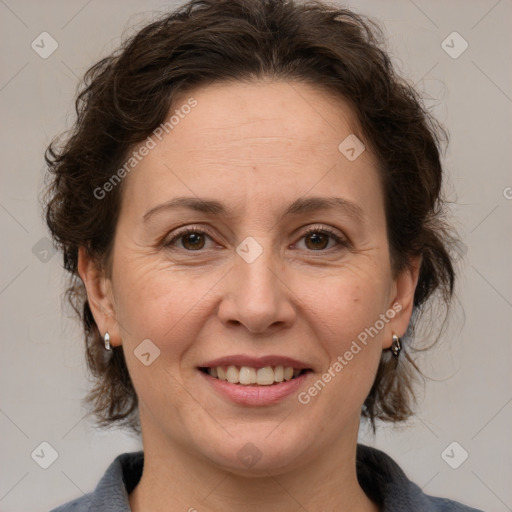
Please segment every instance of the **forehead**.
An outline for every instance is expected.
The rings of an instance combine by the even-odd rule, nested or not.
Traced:
[[[283,196],[286,192],[303,194],[313,186],[320,194],[330,192],[335,183],[341,183],[343,189],[375,186],[376,175],[370,151],[365,151],[357,160],[350,162],[340,152],[338,145],[354,132],[359,133],[355,116],[347,102],[322,89],[301,82],[256,82],[252,83],[221,83],[189,90],[176,98],[167,119],[171,121],[159,140],[153,136],[156,144],[140,162],[128,178],[126,195],[142,204],[147,210],[156,203],[178,195],[202,195],[225,197],[241,204],[252,195],[262,197],[271,193]]]
[[[302,82],[261,81],[249,83],[220,83],[190,91],[177,97],[172,110],[179,110],[192,96],[197,102],[197,107],[184,120],[189,129],[187,133],[174,133],[179,137],[180,149],[196,150],[198,146],[194,143],[201,140],[212,150],[229,142],[231,146],[241,149],[249,144],[261,142],[271,148],[272,139],[290,139],[290,143],[299,140],[308,149],[321,148],[332,145],[332,138],[358,131],[356,118],[346,101],[325,90]]]

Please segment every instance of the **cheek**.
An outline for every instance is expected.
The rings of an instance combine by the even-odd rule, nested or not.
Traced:
[[[313,295],[305,282],[303,290],[298,290],[297,295],[306,298],[307,306],[327,329],[328,337],[332,346],[341,349],[348,343],[366,329],[374,324],[381,314],[385,313],[388,304],[389,288],[385,275],[374,272],[364,272],[353,266],[340,269],[336,275],[328,276],[324,281],[325,286],[319,287]]]
[[[177,411],[187,409],[190,405],[190,397],[183,386],[186,376],[181,374],[181,363],[188,352],[192,349],[202,325],[202,309],[206,306],[208,290],[212,288],[215,281],[204,275],[196,278],[148,261],[141,264],[119,260],[119,267],[124,271],[117,276],[116,297],[116,313],[122,334],[123,349],[127,366],[142,407],[151,414],[165,406]]]
[[[116,313],[121,327],[124,331],[123,342],[127,341],[131,344],[146,338],[154,339],[157,344],[179,342],[181,333],[189,315],[197,315],[208,292],[216,284],[215,276],[200,272],[182,271],[169,265],[164,258],[145,257],[139,260],[119,261],[119,266],[124,272],[118,274],[115,287],[116,303]]]
[[[382,350],[382,339],[385,334],[387,324],[380,319],[387,311],[387,295],[386,280],[371,279],[365,278],[365,273],[357,272],[352,267],[351,271],[344,269],[335,280],[332,276],[326,280],[327,285],[321,293],[309,297],[306,307],[313,313],[319,334],[318,339],[327,358],[323,372],[317,385],[306,391],[311,398],[321,394],[326,402],[337,411],[332,414],[349,414],[356,403],[361,405],[369,392],[374,381]]]

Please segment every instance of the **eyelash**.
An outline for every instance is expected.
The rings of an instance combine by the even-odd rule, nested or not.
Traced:
[[[213,241],[214,236],[208,229],[191,226],[178,231],[169,241],[164,243],[167,248],[176,249],[180,249],[187,252],[200,252],[204,249],[200,249],[196,251],[173,247],[174,242],[190,234],[204,234],[209,236]],[[313,233],[327,235],[333,239],[339,246],[345,247],[345,248],[350,246],[348,240],[340,236],[332,230],[326,227],[320,226],[312,226],[305,231],[301,236],[299,240],[304,238]],[[321,249],[316,251],[312,250],[308,252],[326,252],[336,248],[334,247],[327,249]]]

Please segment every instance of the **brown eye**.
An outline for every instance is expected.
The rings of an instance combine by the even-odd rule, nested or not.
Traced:
[[[342,249],[348,247],[348,243],[345,238],[333,231],[325,227],[312,227],[302,235],[300,242],[304,246],[299,248],[309,251],[326,252],[332,249]]]
[[[190,250],[195,250],[202,249],[205,244],[204,234],[195,232],[193,232],[182,236],[182,244],[185,249]]]
[[[207,244],[207,239],[213,240],[206,232],[196,228],[190,228],[179,231],[175,234],[171,240],[165,243],[166,247],[173,249],[176,248],[192,252],[193,251],[199,251],[205,248]]]
[[[319,232],[312,232],[305,236],[306,244],[307,248],[313,250],[323,250],[328,246],[330,237],[327,234]],[[308,242],[309,239],[309,244]]]

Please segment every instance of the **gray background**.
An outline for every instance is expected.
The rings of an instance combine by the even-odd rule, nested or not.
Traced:
[[[512,176],[510,172],[512,132],[511,114],[512,0],[436,1],[417,0],[381,1],[360,1],[349,3],[356,10],[382,20],[388,36],[391,53],[398,67],[420,89],[430,107],[451,132],[451,145],[444,161],[451,179],[446,190],[464,242],[458,249],[461,274],[452,324],[439,344],[422,358],[423,370],[431,377],[420,396],[419,416],[400,428],[383,427],[374,438],[363,428],[360,440],[388,451],[426,493],[454,498],[488,511],[512,510],[512,444],[510,440],[512,417],[511,352],[512,274],[510,266],[511,242]],[[88,386],[79,326],[60,306],[64,279],[59,257],[50,250],[37,201],[43,184],[43,152],[52,137],[72,125],[73,99],[79,77],[99,58],[109,53],[119,42],[122,34],[175,2],[147,1],[26,1],[0,0],[2,58],[0,85],[2,159],[0,205],[0,223],[3,241],[0,280],[0,303],[2,327],[0,401],[1,454],[0,511],[44,511],[92,489],[115,454],[140,448],[137,440],[117,431],[97,432],[85,418],[80,400]],[[45,440],[58,452],[58,457],[48,469],[42,469],[30,455]],[[457,58],[450,57],[440,44],[456,30],[470,46]],[[44,60],[30,45],[46,31],[59,43],[56,51]],[[461,49],[462,40],[448,38],[452,53]],[[461,446],[449,451],[444,460],[441,454],[454,440]],[[470,456],[455,470],[445,460],[457,465],[465,452]]]

